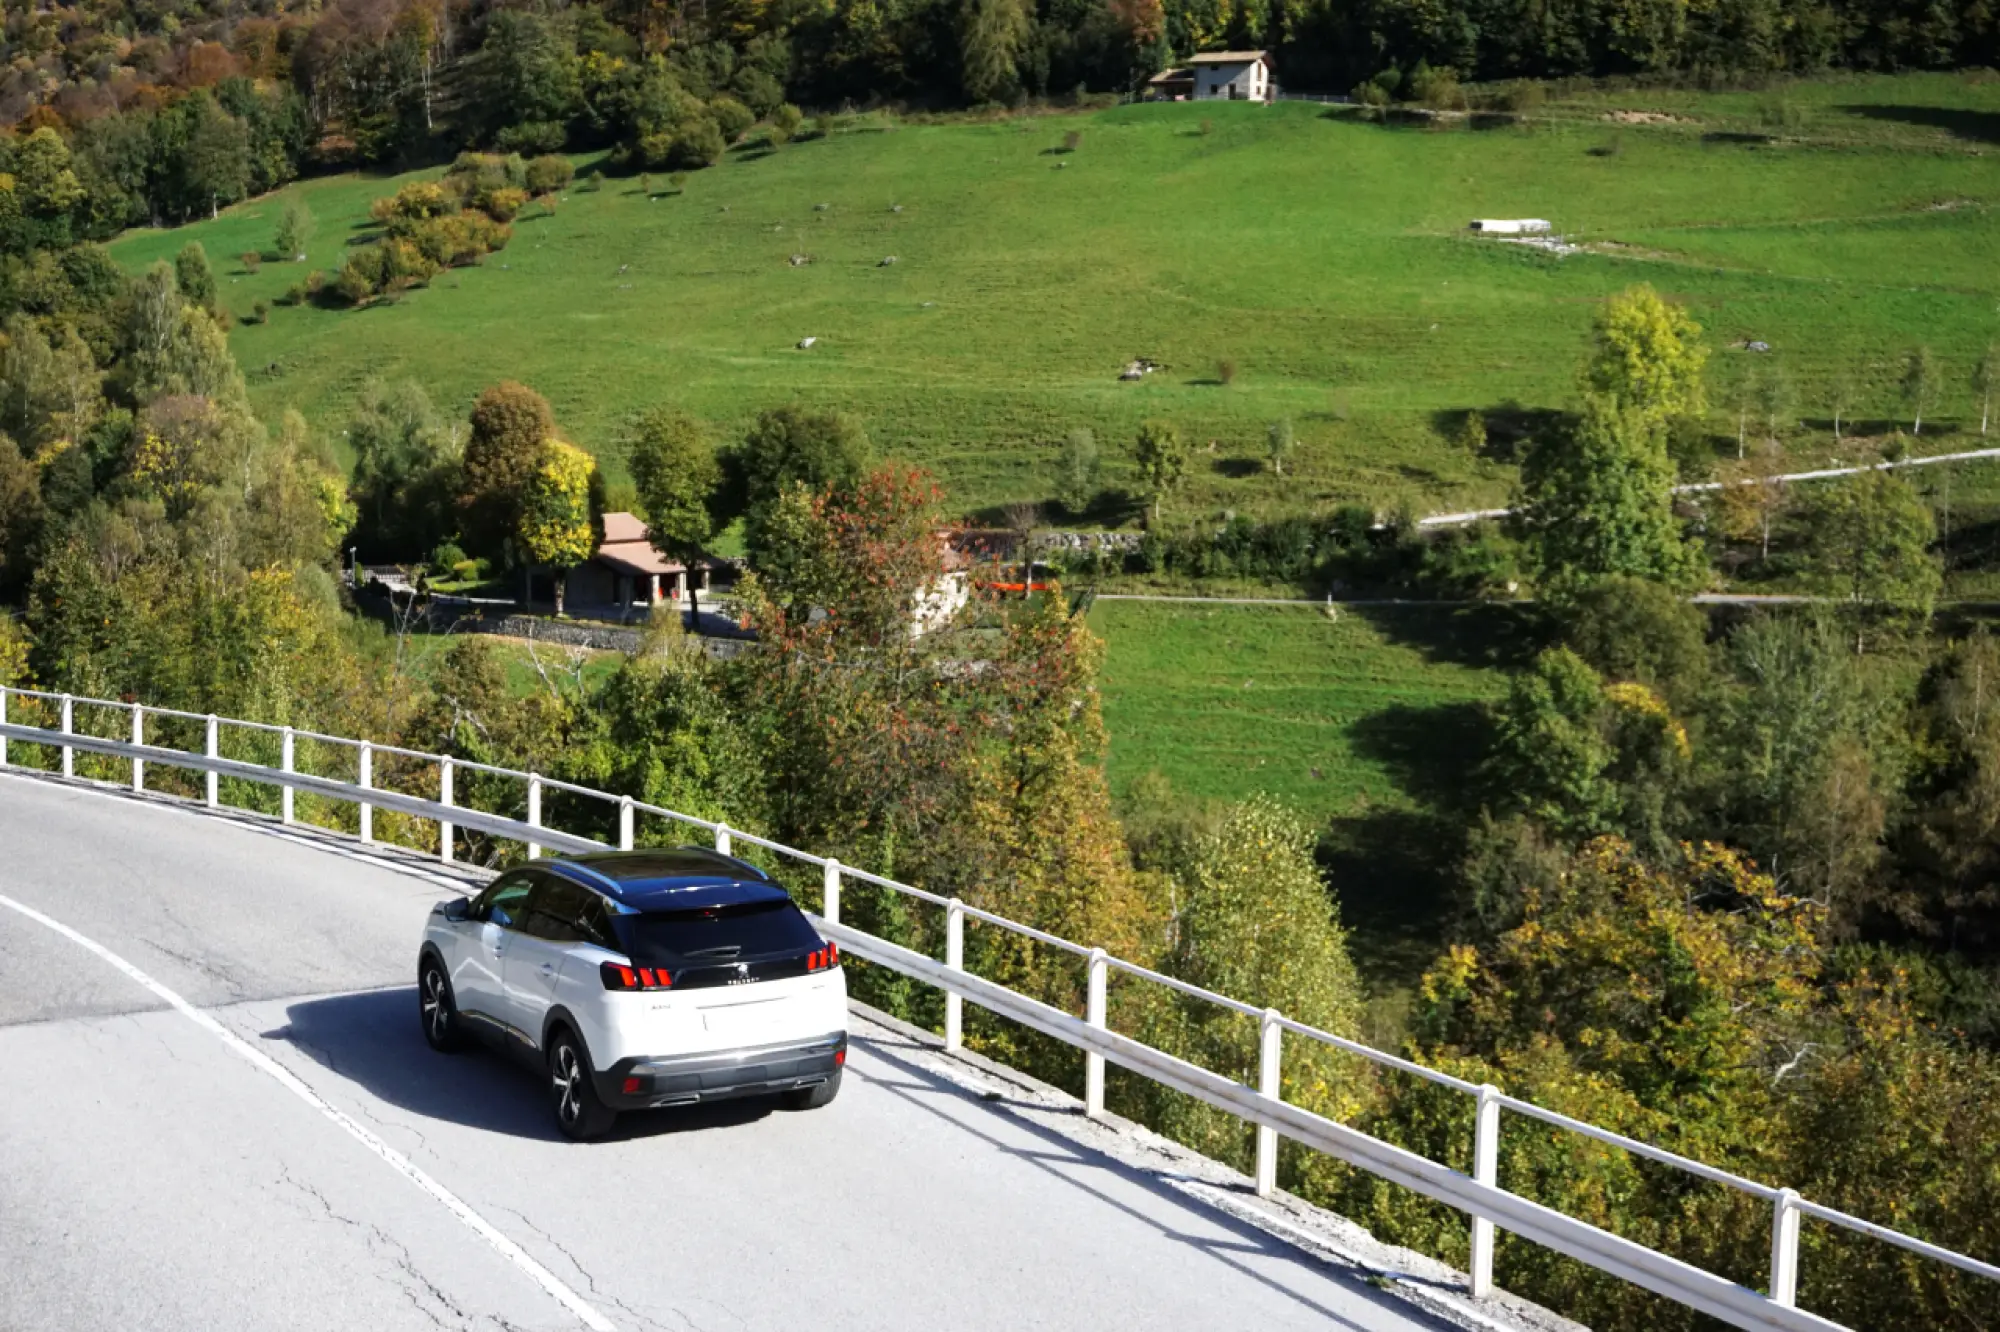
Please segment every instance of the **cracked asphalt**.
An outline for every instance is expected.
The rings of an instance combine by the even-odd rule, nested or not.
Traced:
[[[756,1101],[627,1117],[610,1141],[576,1146],[554,1134],[539,1079],[490,1055],[435,1056],[420,1039],[412,976],[422,918],[449,885],[269,830],[108,794],[0,775],[0,891],[86,935],[186,998],[431,1176],[619,1328],[639,1332],[737,1332],[741,1329],[1307,1328],[1375,1332],[1444,1327],[1354,1268],[1312,1257],[1138,1160],[1098,1126],[958,1075],[933,1050],[860,1018],[842,1097],[824,1111],[791,1114]],[[271,1076],[95,955],[11,910],[0,913],[0,1328],[11,1332],[108,1327],[160,1332],[224,1329],[571,1329],[583,1324],[472,1228]]]

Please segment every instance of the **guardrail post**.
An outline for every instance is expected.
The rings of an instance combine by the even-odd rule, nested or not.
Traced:
[[[822,918],[830,923],[838,925],[840,917],[841,871],[838,859],[828,857],[823,868],[823,901]]]
[[[1275,1101],[1282,1100],[1281,1063],[1283,1029],[1278,1011],[1267,1007],[1260,1020],[1259,1089],[1261,1095]],[[1278,1137],[1275,1129],[1260,1124],[1256,1131],[1255,1186],[1258,1197],[1269,1197],[1276,1189]]]
[[[4,686],[0,686],[0,726],[4,726],[8,719],[8,700],[11,693],[10,689]],[[0,734],[0,767],[8,766],[7,738]]]
[[[1800,1228],[1799,1193],[1789,1188],[1783,1188],[1775,1201],[1774,1210],[1769,1298],[1782,1307],[1794,1307],[1796,1302],[1798,1269],[1798,1249]]]
[[[131,725],[131,742],[135,747],[144,745],[144,710],[142,705],[135,702],[132,706]],[[132,789],[136,794],[144,791],[144,760],[135,756],[131,761],[132,773]]]
[[[718,853],[725,855],[733,854],[730,830],[726,824],[718,824],[715,831],[715,848]]]
[[[1475,1182],[1491,1187],[1497,1186],[1497,1159],[1500,1119],[1500,1092],[1492,1084],[1484,1084],[1478,1092],[1472,1174]],[[1475,1215],[1471,1224],[1470,1294],[1476,1298],[1484,1298],[1492,1294],[1495,1239],[1495,1226],[1489,1218]]]
[[[365,741],[359,745],[357,783],[361,790],[366,791],[372,788],[373,746]],[[372,804],[364,800],[358,803],[359,837],[364,844],[372,842]]]
[[[210,713],[206,719],[205,744],[205,756],[213,760],[219,758],[219,721],[216,715]],[[205,773],[205,793],[206,805],[212,809],[219,806],[219,775],[213,769]]]
[[[281,771],[286,774],[294,773],[295,751],[295,737],[293,728],[286,725],[281,734]],[[286,825],[293,824],[295,817],[295,793],[290,784],[281,786],[281,822]]]
[[[1087,985],[1086,1023],[1100,1031],[1106,1028],[1106,1007],[1107,955],[1102,948],[1095,948],[1090,952]],[[1104,1060],[1101,1054],[1091,1051],[1086,1053],[1086,1080],[1085,1111],[1088,1116],[1100,1117],[1104,1109]]]
[[[448,808],[453,805],[453,760],[448,756],[440,758],[440,804]],[[453,858],[452,844],[455,825],[445,820],[439,820],[441,862],[450,863]]]
[[[73,733],[73,699],[71,695],[66,694],[61,697],[60,718],[60,732],[66,736]],[[61,774],[66,778],[73,776],[73,749],[66,744],[61,747]]]
[[[947,904],[946,967],[955,970],[963,970],[964,911],[962,902],[953,897]],[[949,989],[946,994],[945,1023],[945,1046],[948,1051],[958,1051],[962,1046],[962,1029],[963,997]]]
[[[542,779],[539,775],[531,773],[528,777],[526,822],[532,827],[540,828],[541,824]],[[527,847],[527,855],[529,859],[539,858],[541,850],[540,844],[530,842]]]
[[[628,796],[621,796],[619,807],[619,849],[629,851],[634,847],[634,811],[632,798]]]

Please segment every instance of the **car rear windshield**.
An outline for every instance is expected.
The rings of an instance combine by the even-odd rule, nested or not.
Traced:
[[[689,963],[716,962],[809,952],[821,946],[820,937],[794,903],[781,900],[713,907],[648,912],[615,918],[635,965],[680,967]]]

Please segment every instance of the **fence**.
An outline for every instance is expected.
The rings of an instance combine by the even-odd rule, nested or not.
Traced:
[[[1734,1326],[1747,1329],[1834,1330],[1841,1326],[1797,1307],[1800,1224],[1809,1217],[1999,1283],[2000,1268],[1772,1187],[1414,1063],[977,908],[708,820],[525,772],[304,730],[110,701],[0,687],[0,767],[10,766],[9,741],[54,751],[61,776],[76,776],[78,754],[124,769],[132,791],[145,791],[152,766],[202,775],[200,801],[218,809],[224,781],[278,790],[277,818],[294,824],[299,794],[353,806],[359,840],[374,841],[377,811],[437,826],[435,841],[423,847],[449,863],[468,832],[522,843],[529,854],[598,851],[611,844],[544,824],[544,797],[551,792],[615,818],[615,846],[626,850],[637,844],[641,817],[703,830],[723,854],[744,843],[821,870],[821,931],[854,955],[944,991],[946,1048],[961,1048],[965,1001],[1078,1048],[1085,1058],[1085,1113],[1102,1115],[1107,1062],[1235,1115],[1256,1127],[1255,1186],[1261,1196],[1275,1190],[1279,1139],[1288,1138],[1467,1214],[1471,1229],[1470,1291],[1477,1298],[1492,1293],[1495,1229],[1503,1229]],[[1768,1288],[1762,1293],[1499,1188],[1497,1172],[1502,1113],[1529,1118],[1761,1199],[1772,1211]],[[1288,1033],[1447,1088],[1475,1102],[1471,1172],[1460,1172],[1282,1100],[1280,1073]],[[1261,1034],[1258,1086],[1248,1087],[1116,1032],[1107,1026],[1107,990],[1114,972],[1257,1020]],[[1086,1010],[1079,1018],[963,969],[966,920],[1014,932],[1077,957],[1087,964]],[[852,879],[942,908],[947,928],[942,962],[840,923],[842,885]],[[519,785],[523,819],[466,806],[454,799],[460,773]],[[318,751],[352,751],[354,781],[299,771],[300,742]],[[149,725],[201,739],[199,751],[147,743]],[[377,768],[393,762],[405,787],[423,778],[436,798],[386,787]],[[223,756],[224,739],[268,754],[275,744],[278,766]],[[56,728],[16,724],[16,705]]]

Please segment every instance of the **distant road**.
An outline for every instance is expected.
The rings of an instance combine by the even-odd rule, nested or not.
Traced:
[[[1819,480],[1854,475],[1869,471],[1919,467],[1943,463],[2000,458],[2000,447],[1982,449],[1847,467],[1820,469],[1780,475],[1772,480],[1787,482]],[[1513,510],[1506,508],[1480,510],[1432,515],[1418,520],[1418,527],[1443,527],[1508,516]],[[1755,479],[1724,482],[1691,483],[1674,486],[1674,493],[1687,493],[1715,491],[1734,486],[1759,484]]]
[[[556,1137],[539,1078],[483,1055],[435,1056],[420,1040],[412,978],[420,925],[434,901],[465,889],[464,880],[385,866],[304,831],[296,836],[140,801],[0,773],[0,1063],[10,1071],[0,1111],[0,1325],[6,1332],[417,1329],[757,1332],[1175,1328],[1432,1332],[1445,1326],[1350,1266],[1317,1258],[1231,1213],[1250,1204],[1156,1147],[1096,1148],[1116,1132],[945,1076],[949,1062],[906,1036],[858,1018],[844,1093],[825,1111],[785,1114],[757,1101],[629,1117],[609,1142],[577,1146]]]

